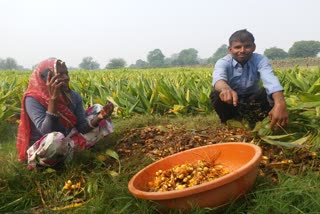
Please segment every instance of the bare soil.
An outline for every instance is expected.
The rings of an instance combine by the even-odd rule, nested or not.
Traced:
[[[176,127],[172,125],[166,126],[149,126],[141,128],[128,129],[124,134],[124,136],[117,145],[116,150],[123,161],[129,161],[134,156],[145,155],[149,157],[154,161],[176,153],[182,151],[201,146],[226,142],[249,142],[258,145],[262,148],[263,154],[260,166],[260,176],[265,176],[275,183],[278,181],[277,174],[277,170],[281,170],[287,173],[294,175],[306,172],[310,170],[316,171],[320,174],[320,164],[319,151],[315,152],[311,152],[304,148],[294,149],[288,149],[281,147],[264,143],[260,139],[254,138],[250,130],[243,128],[234,128],[226,126],[222,126],[217,128],[211,127],[201,130],[189,130],[184,128]]]

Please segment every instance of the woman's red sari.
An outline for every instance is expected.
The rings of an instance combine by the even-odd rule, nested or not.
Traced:
[[[26,152],[29,146],[30,141],[31,125],[30,127],[31,120],[30,120],[25,108],[25,97],[30,96],[34,98],[46,108],[48,107],[49,97],[49,92],[46,84],[46,80],[41,79],[41,73],[48,69],[52,71],[56,71],[56,66],[57,58],[50,58],[39,63],[32,74],[29,80],[29,84],[27,90],[23,95],[21,111],[20,120],[20,124],[18,129],[17,142],[18,159],[21,161],[27,161],[27,156]],[[77,122],[77,120],[75,116],[70,110],[67,106],[66,103],[62,97],[60,97],[57,107],[60,121],[66,128],[70,129],[74,127]]]

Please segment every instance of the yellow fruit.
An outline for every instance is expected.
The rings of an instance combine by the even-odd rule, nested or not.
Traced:
[[[101,161],[105,161],[106,160],[106,156],[101,154],[97,156],[97,159]]]

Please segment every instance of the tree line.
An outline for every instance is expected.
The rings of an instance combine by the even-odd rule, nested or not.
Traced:
[[[129,68],[151,68],[170,67],[183,66],[206,65],[213,65],[220,58],[224,56],[228,53],[228,46],[225,44],[223,44],[208,58],[203,59],[198,56],[198,52],[195,48],[184,49],[177,53],[173,54],[169,57],[165,56],[160,49],[155,49],[148,52],[146,61],[140,59],[136,60],[135,64],[128,65]],[[317,57],[320,52],[320,41],[309,40],[311,41],[297,41],[291,46],[287,52],[280,48],[274,47],[269,48],[265,50],[263,54],[271,60],[279,60],[291,58],[296,58]],[[22,66],[18,65],[17,61],[13,58],[9,58],[3,59],[0,58],[0,70],[25,70]],[[90,70],[96,70],[100,69],[100,64],[96,61],[90,56],[83,58],[81,63],[79,65],[79,69]],[[112,58],[104,68],[107,69],[116,69],[123,68],[127,67],[126,61],[122,58]]]

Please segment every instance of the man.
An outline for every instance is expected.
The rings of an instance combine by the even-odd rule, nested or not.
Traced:
[[[269,114],[270,122],[270,128],[276,130],[280,126],[284,126],[288,124],[288,114],[286,109],[286,105],[283,93],[283,88],[280,83],[266,57],[260,54],[254,53],[256,47],[253,35],[245,29],[234,32],[229,39],[228,55],[218,60],[215,66],[213,74],[213,83],[212,81],[213,90],[210,96],[213,106],[223,124],[230,119],[243,119],[246,113],[250,114],[254,113],[254,118],[249,119],[251,123],[261,120]],[[262,81],[263,87],[260,86]]]

